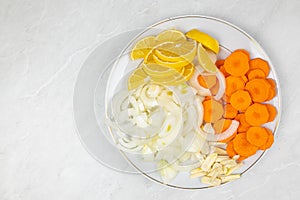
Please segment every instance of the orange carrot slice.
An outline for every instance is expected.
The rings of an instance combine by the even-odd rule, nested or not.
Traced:
[[[236,116],[238,112],[238,110],[234,108],[231,104],[226,104],[224,107],[224,112],[223,117],[229,119],[234,119]]]
[[[219,69],[223,64],[224,66],[224,60],[217,60],[215,63],[215,64]]]
[[[201,86],[205,88],[209,88],[213,87],[216,83],[217,80],[215,75],[211,75],[205,76],[199,75],[198,78],[198,82]]]
[[[230,74],[226,72],[224,65],[223,65],[219,67],[219,69],[225,77],[228,77]]]
[[[210,88],[210,91],[212,95],[216,95],[218,93],[220,85],[219,86],[219,81],[216,81],[216,84]]]
[[[241,77],[229,76],[227,77],[226,78],[226,85],[225,94],[229,96],[236,91],[242,89],[244,89],[245,85],[245,83]]]
[[[269,113],[269,117],[268,121],[270,122],[274,120],[277,114],[277,110],[273,105],[269,104],[265,104],[265,106],[266,106]]]
[[[274,142],[274,136],[271,130],[267,128],[264,129],[267,131],[268,135],[268,139],[266,143],[259,147],[260,150],[265,150],[271,147]]]
[[[226,149],[228,156],[232,158],[233,156],[237,155],[237,154],[234,149],[232,140],[231,142],[228,143],[226,147]]]
[[[272,100],[276,95],[276,88],[273,87],[269,88],[268,95],[268,96],[266,100],[267,101]]]
[[[247,74],[249,80],[251,80],[257,78],[266,78],[266,76],[264,72],[260,69],[254,69],[250,70]]]
[[[259,126],[263,124],[268,122],[269,118],[269,113],[266,106],[262,104],[258,103],[255,103],[248,107],[245,113],[245,118],[247,123],[253,126]]]
[[[234,108],[238,110],[243,111],[247,109],[251,104],[252,102],[251,98],[248,92],[244,90],[238,90],[231,95],[230,102],[233,107]]]
[[[247,139],[248,142],[255,146],[259,147],[263,145],[267,142],[269,136],[268,135],[267,131],[262,127],[250,127],[246,133]]]
[[[248,158],[249,157],[244,156],[240,156],[237,160],[239,162],[240,162]]]
[[[241,52],[245,54],[246,55],[247,55],[249,61],[250,59],[250,54],[247,50],[243,49],[238,49],[233,52]]]
[[[249,63],[251,71],[253,69],[261,69],[265,74],[267,76],[269,75],[270,69],[269,64],[267,63],[268,62],[260,58],[256,58],[251,60],[250,61]]]
[[[222,116],[224,112],[222,104],[212,99],[208,100],[203,102],[204,112],[204,121],[207,123],[213,123],[220,119]]]
[[[249,69],[248,56],[244,53],[240,51],[238,51],[231,53],[225,60],[224,65],[226,72],[234,76],[242,76],[247,73],[247,72]]]
[[[223,95],[222,99],[224,102],[225,103],[229,103],[230,101],[230,96],[228,96],[224,94],[224,97]]]
[[[265,79],[268,81],[271,86],[271,87],[276,88],[276,81],[275,83],[274,79],[269,78]]]
[[[245,115],[246,114],[242,113],[239,114],[234,118],[240,122],[240,126],[241,125],[248,128],[250,127],[250,123],[249,125],[246,120]]]
[[[240,133],[231,141],[233,141],[233,145],[235,152],[241,156],[249,157],[250,156],[255,154],[258,149],[258,147],[254,145],[253,145],[247,141],[246,133]]]
[[[245,76],[241,76],[241,77],[246,84],[248,82],[248,78]]]
[[[272,87],[270,85],[266,79],[260,79],[256,78],[251,80],[246,84],[245,88],[250,94],[251,97],[254,102],[263,102],[267,100],[269,96],[269,93],[265,91],[270,91],[268,90]]]
[[[221,133],[228,129],[230,127],[232,120],[228,119],[225,119],[224,118],[217,120],[213,125],[213,127],[216,133]]]
[[[239,133],[248,132],[246,131],[250,128],[248,127],[243,125],[239,125],[237,132]]]

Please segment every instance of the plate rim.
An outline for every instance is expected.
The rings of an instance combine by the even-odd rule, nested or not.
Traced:
[[[136,39],[149,30],[159,25],[169,21],[186,18],[201,18],[220,22],[231,27],[235,29],[244,35],[261,51],[265,58],[267,58],[275,79],[276,79],[277,85],[278,107],[278,111],[277,120],[274,128],[273,135],[276,136],[281,119],[282,105],[281,88],[277,73],[273,64],[269,56],[258,42],[250,35],[245,31],[237,26],[229,22],[222,19],[210,16],[202,15],[180,15],[178,16],[170,17],[159,21],[148,26],[144,29],[138,34],[125,46],[116,60],[115,64],[113,65],[112,70],[116,67],[116,63],[120,60],[126,49],[130,47]],[[214,188],[214,186],[196,187],[186,187],[178,186],[170,184],[166,184],[161,181],[156,179],[144,172],[131,161],[125,154],[121,149],[120,152],[121,154],[128,163],[147,179],[168,187],[186,190],[199,190],[203,189]],[[266,153],[269,149],[262,151],[262,153],[247,169],[241,173],[241,177],[243,175],[256,165],[262,158]],[[112,74],[111,73],[108,78],[109,81]],[[224,185],[231,182],[227,182],[220,185]],[[104,103],[107,104],[107,102]]]

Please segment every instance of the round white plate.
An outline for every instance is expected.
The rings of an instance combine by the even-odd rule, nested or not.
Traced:
[[[236,49],[245,49],[249,51],[252,59],[258,57],[268,61],[271,68],[269,77],[274,79],[279,87],[278,79],[275,70],[269,58],[258,42],[241,29],[223,20],[211,17],[203,16],[181,16],[179,17],[170,18],[157,23],[147,28],[140,33],[126,46],[111,70],[107,85],[105,99],[107,105],[110,101],[116,92],[118,84],[123,76],[124,76],[134,69],[138,64],[138,62],[134,62],[130,60],[129,53],[135,43],[142,38],[151,35],[156,35],[163,30],[170,29],[177,29],[183,32],[186,32],[192,29],[198,29],[216,38],[219,42],[221,46],[221,51],[218,55],[219,59],[224,59],[232,51]],[[156,166],[152,163],[145,163],[137,156],[124,152],[120,152],[128,162],[141,173],[148,178],[158,183],[163,184],[158,172],[151,170]],[[168,186],[187,189],[198,189],[207,188],[207,185],[202,184],[198,179],[190,179],[188,173],[180,173]],[[276,107],[278,111],[278,117],[272,122],[265,125],[272,130],[275,135],[278,125],[281,111],[280,102],[280,89],[278,88],[277,95],[270,103]],[[244,166],[238,171],[242,174],[249,170],[254,164],[256,164],[265,152],[263,151],[258,151],[256,155],[252,156],[244,161]]]

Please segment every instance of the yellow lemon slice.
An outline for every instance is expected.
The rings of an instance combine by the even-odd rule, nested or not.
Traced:
[[[191,62],[190,64],[184,67],[183,70],[184,68],[183,74],[182,74],[186,81],[190,80],[190,79],[192,76],[194,72],[194,66]]]
[[[217,54],[219,51],[219,44],[217,40],[209,35],[196,29],[193,29],[186,33],[186,37],[190,38],[194,40],[195,40],[200,43],[205,47],[211,50]]]
[[[182,67],[183,67],[189,64],[190,63],[184,60],[176,62],[172,62],[164,61],[160,59],[154,54],[152,55],[154,60],[156,63],[166,67],[172,68],[178,71],[180,71]]]
[[[133,48],[130,55],[132,60],[141,59],[141,58],[145,58],[146,56],[157,44],[156,40],[154,36],[148,36],[150,37],[146,37],[138,41]]]
[[[161,43],[166,42],[172,42],[177,41],[186,40],[186,36],[180,31],[173,29],[168,29],[170,30],[166,30],[160,33],[156,36],[156,40]]]
[[[218,72],[218,69],[211,59],[209,55],[202,45],[200,44],[198,44],[197,54],[198,60],[199,63],[202,68],[208,72],[214,73]]]
[[[145,80],[148,75],[147,75],[141,67],[139,67],[135,69],[129,77],[128,80],[127,85],[128,83],[128,90],[132,90],[135,89],[141,85],[145,84],[146,82]]]
[[[181,61],[192,62],[196,54],[197,47],[197,43],[194,41],[179,41],[177,42],[169,42],[161,44],[155,47],[155,53],[158,58],[164,61],[171,62],[177,62]]]
[[[180,72],[168,67],[162,66],[158,64],[154,63],[156,64],[151,63],[147,64],[143,63],[141,66],[146,73],[150,76],[162,77],[171,76],[177,76],[182,73],[180,73]]]

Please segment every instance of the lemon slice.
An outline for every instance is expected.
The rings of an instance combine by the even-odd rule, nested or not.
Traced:
[[[211,50],[217,54],[219,51],[219,44],[217,40],[209,35],[196,29],[193,29],[186,33],[186,37],[190,38],[194,40],[195,40],[200,43],[205,47]]]
[[[190,63],[184,60],[176,62],[172,62],[164,61],[160,59],[154,54],[152,55],[154,60],[156,63],[166,67],[172,68],[178,71],[180,71],[182,67],[183,67],[189,64]]]
[[[155,63],[155,64],[150,63],[148,64],[143,63],[141,66],[146,73],[150,76],[162,77],[171,76],[177,76],[181,74],[180,72],[168,67],[162,66],[158,64]]]
[[[194,72],[194,66],[191,62],[190,64],[184,67],[183,70],[184,68],[183,74],[182,74],[185,80],[188,81],[192,76]]]
[[[190,62],[193,60],[196,54],[197,47],[197,43],[194,41],[179,41],[177,42],[167,42],[162,44],[155,47],[155,53],[158,58],[164,61],[171,62],[185,61]]]
[[[170,30],[166,30],[160,33],[156,36],[156,40],[160,42],[172,42],[177,41],[186,40],[186,36],[180,31],[173,29],[168,29]]]
[[[135,69],[128,79],[128,90],[132,90],[146,83],[146,80],[145,80],[148,75],[147,75],[141,67],[139,67]]]
[[[146,37],[138,41],[133,48],[131,52],[131,59],[134,60],[139,59],[147,57],[146,56],[157,44],[156,40],[154,36],[148,36],[150,37]]]
[[[197,54],[198,60],[198,61],[200,65],[205,71],[209,72],[214,73],[218,72],[218,68],[216,66],[212,61],[209,55],[202,45],[200,44],[198,44]]]
[[[177,85],[186,82],[186,78],[184,76],[174,69],[162,66],[158,66],[157,64],[142,64],[141,66],[135,69],[128,79],[128,90],[132,90],[135,89],[144,84],[150,79],[150,81],[164,85],[170,86],[173,85]]]

